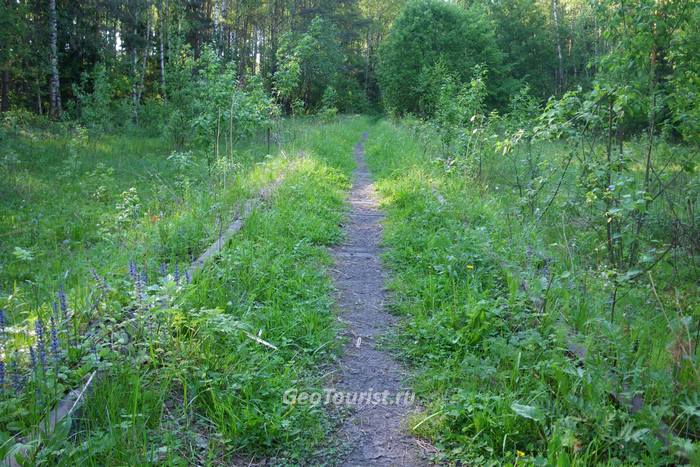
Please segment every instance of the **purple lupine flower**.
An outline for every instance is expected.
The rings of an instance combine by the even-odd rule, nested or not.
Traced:
[[[37,364],[36,353],[33,346],[29,346],[30,358],[30,365],[32,372],[36,372],[37,368]]]
[[[131,260],[129,263],[129,276],[131,277],[132,281],[132,282],[136,282],[138,279],[138,272],[137,267],[135,261]]]
[[[5,379],[5,365],[4,361],[1,357],[0,359],[0,395],[3,391],[4,393]]]
[[[137,279],[135,282],[135,290],[136,298],[139,300],[141,300],[142,296],[142,292],[141,281]]]
[[[185,280],[187,284],[191,283],[191,275],[189,269],[186,269],[185,272]]]
[[[167,274],[167,267],[165,263],[166,262],[161,262],[159,272],[161,276],[166,276]]]
[[[40,317],[35,322],[35,328],[37,339],[37,349],[39,356],[39,360],[41,364],[45,369],[46,365],[46,353],[45,330],[44,325]]]
[[[4,311],[1,307],[0,309],[0,346],[1,344],[2,346],[5,335],[5,320]]]
[[[64,285],[61,285],[58,292],[57,291],[57,295],[61,310],[64,316],[66,315],[68,308],[66,295]]]
[[[35,330],[37,342],[41,342],[44,341],[44,327],[43,322],[40,317],[37,317],[36,321],[35,322]]]
[[[96,296],[93,301],[90,308],[92,311],[96,311],[97,310],[100,303],[101,296]],[[94,294],[94,290],[91,290],[91,294],[95,295]]]
[[[132,273],[130,273],[132,276],[136,298],[139,302],[143,299],[144,295],[143,287],[144,288],[143,276],[134,263],[134,269]]]
[[[58,332],[55,318],[51,315],[50,322],[50,336],[51,340],[50,345],[50,349],[54,362],[58,363],[59,357],[59,345]]]
[[[145,271],[140,272],[140,287],[141,293],[140,297],[141,299],[145,298],[146,294],[146,288],[148,284],[148,277]]]
[[[17,363],[17,359],[16,358],[11,361],[10,365],[12,386],[18,396],[22,390],[22,381],[21,377]]]
[[[176,263],[174,269],[174,279],[176,283],[177,284],[179,285],[180,278],[180,274],[179,265],[180,264]]]
[[[107,280],[103,277],[99,276],[94,268],[93,269],[92,267],[90,271],[94,281],[96,282],[97,286],[101,291],[101,292],[106,293],[109,291],[109,286],[106,281]]]

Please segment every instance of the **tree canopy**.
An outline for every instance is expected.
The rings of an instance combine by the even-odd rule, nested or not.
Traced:
[[[458,6],[436,0],[417,0],[408,4],[398,17],[380,50],[379,80],[385,105],[397,112],[429,115],[431,110],[426,98],[431,86],[430,76],[432,68],[441,62],[445,72],[453,74],[461,81],[468,80],[476,65],[484,65],[491,76],[500,78],[504,75],[503,54],[496,44],[493,25],[482,8],[475,5],[465,9]],[[494,101],[502,97],[499,80],[493,78],[490,91]]]

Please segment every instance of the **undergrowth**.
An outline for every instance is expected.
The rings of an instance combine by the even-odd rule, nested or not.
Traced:
[[[447,169],[431,148],[440,146],[422,145],[410,128],[382,121],[371,133],[366,152],[388,215],[385,227],[386,260],[393,272],[394,308],[405,319],[392,342],[414,371],[413,384],[426,409],[409,422],[415,433],[433,441],[440,450],[439,460],[474,465],[505,463],[523,465],[655,464],[698,463],[700,421],[697,355],[691,346],[699,308],[692,281],[694,261],[680,246],[617,296],[618,320],[610,320],[610,281],[596,260],[597,235],[565,204],[571,201],[574,183],[565,179],[561,199],[542,218],[519,216],[518,192],[494,175],[511,165],[507,157],[485,160],[481,181]],[[563,145],[549,143],[534,148],[549,164],[558,165],[566,154]]]
[[[329,280],[324,272],[329,260],[323,246],[339,240],[344,191],[353,163],[350,150],[367,122],[362,118],[348,118],[320,125],[314,120],[289,121],[275,137],[277,156],[264,159],[264,144],[253,142],[232,162],[236,166],[212,173],[188,154],[174,153],[167,159],[156,141],[141,138],[129,147],[123,138],[88,138],[66,183],[56,185],[55,195],[41,191],[39,182],[26,189],[36,204],[29,212],[45,212],[55,227],[49,234],[36,227],[37,236],[16,237],[27,256],[2,274],[3,284],[14,283],[15,292],[2,295],[9,325],[3,328],[3,358],[13,362],[3,383],[0,455],[25,448],[28,462],[101,465],[106,463],[163,463],[189,465],[193,462],[225,462],[256,454],[292,461],[309,457],[329,428],[329,421],[314,409],[284,406],[281,395],[289,388],[319,385],[317,369],[337,349]],[[191,278],[186,265],[225,229],[241,201],[279,178],[270,203],[256,209],[218,257]],[[53,436],[32,438],[33,427],[67,390],[80,386],[93,371],[96,379],[85,404],[73,422],[61,424]],[[9,144],[19,149],[12,190],[19,190],[21,179],[43,180],[43,175],[27,156],[30,147],[46,145],[43,165],[65,163],[52,152],[61,140],[41,144],[19,137]],[[118,167],[111,174],[105,201],[82,197],[97,181],[91,171],[100,163]],[[100,212],[113,202],[116,208],[99,236],[91,230]],[[32,357],[49,347],[49,321],[57,342],[55,357],[52,346],[47,363]],[[13,278],[23,273],[46,283],[29,299],[25,297],[33,282]],[[67,225],[77,229],[80,236],[60,250]],[[121,188],[135,183],[131,168],[150,175],[132,190]],[[151,143],[154,155],[129,158]],[[106,160],[86,153],[103,146]],[[60,239],[42,243],[40,235]]]

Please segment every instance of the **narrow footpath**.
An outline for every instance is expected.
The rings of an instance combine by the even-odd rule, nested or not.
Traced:
[[[364,159],[364,142],[367,138],[366,132],[353,151],[357,165],[349,201],[352,208],[345,227],[345,242],[332,250],[336,264],[334,278],[342,319],[346,324],[348,344],[343,357],[335,390],[356,397],[371,397],[371,402],[361,401],[350,405],[352,412],[342,425],[342,434],[350,450],[342,465],[349,466],[413,466],[426,464],[421,458],[416,440],[406,431],[406,417],[413,408],[413,402],[404,385],[401,366],[389,353],[377,348],[377,340],[396,324],[397,319],[385,310],[386,292],[384,287],[385,277],[379,258],[382,214],[379,209],[375,190]]]

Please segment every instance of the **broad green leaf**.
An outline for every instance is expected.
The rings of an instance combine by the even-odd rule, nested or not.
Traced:
[[[518,415],[525,418],[537,421],[542,421],[544,418],[544,414],[542,410],[538,407],[534,406],[524,405],[515,402],[511,404],[511,409]]]

